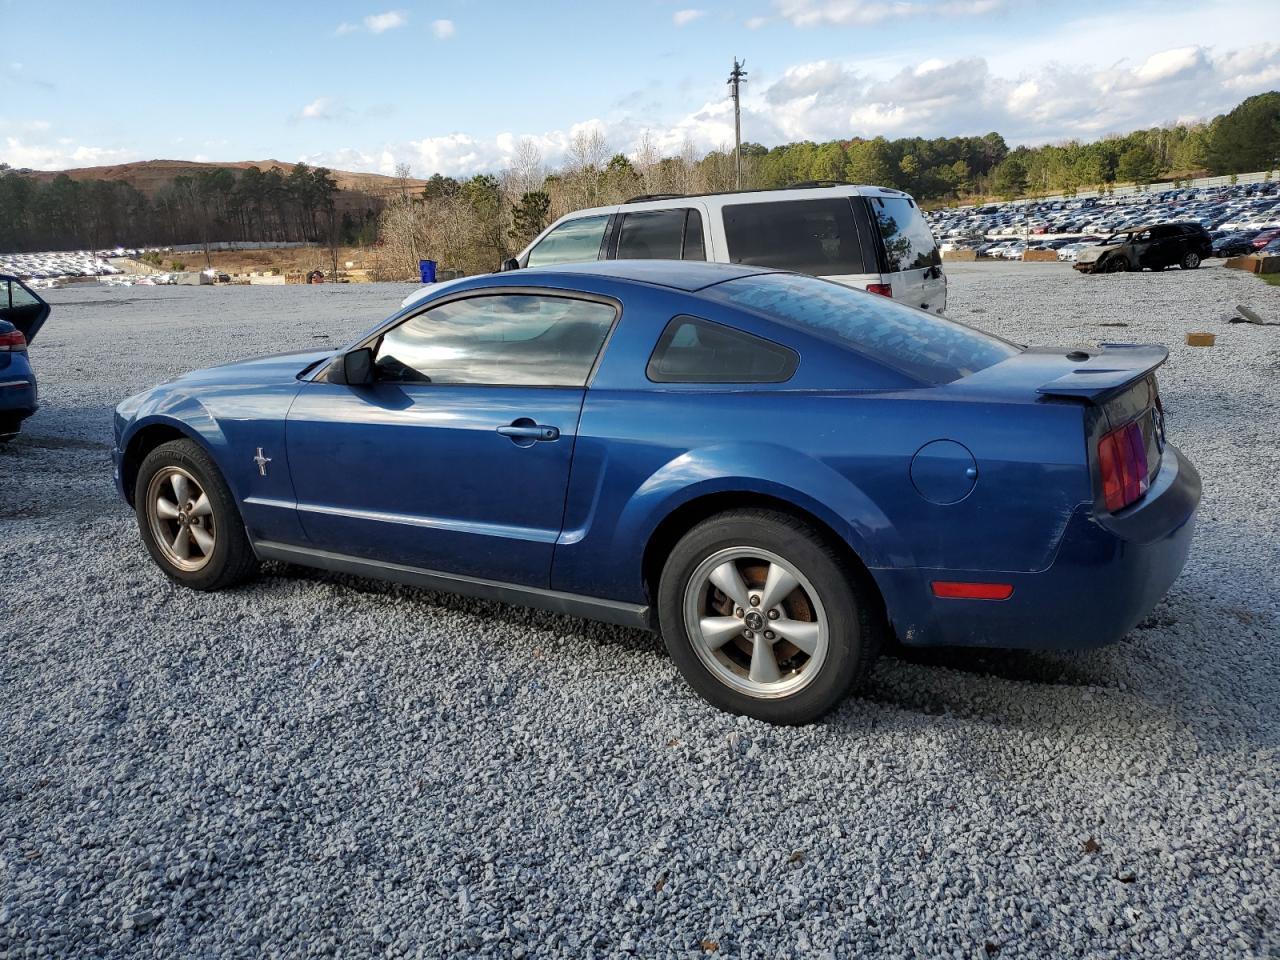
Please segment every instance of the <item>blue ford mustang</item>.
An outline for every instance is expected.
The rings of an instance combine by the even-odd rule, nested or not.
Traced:
[[[832,707],[867,673],[882,638],[892,632],[902,643],[1077,648],[1113,642],[1144,617],[1178,575],[1187,555],[1201,486],[1195,468],[1167,441],[1154,371],[1168,356],[1160,346],[1027,350],[957,323],[813,277],[729,265],[615,260],[470,278],[438,287],[341,351],[266,357],[192,373],[122,402],[115,421],[115,473],[152,557],[173,580],[204,591],[230,586],[252,574],[259,560],[279,560],[521,603],[660,631],[676,664],[699,694],[721,708],[784,724],[810,721]]]

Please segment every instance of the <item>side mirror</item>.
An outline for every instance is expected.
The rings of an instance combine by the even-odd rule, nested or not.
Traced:
[[[339,363],[330,378],[331,382],[339,382],[354,386],[371,384],[374,379],[373,350],[369,347],[364,347],[348,352],[342,356]]]
[[[520,262],[515,258],[508,258],[503,260],[500,267],[500,272],[506,272],[520,269]]]

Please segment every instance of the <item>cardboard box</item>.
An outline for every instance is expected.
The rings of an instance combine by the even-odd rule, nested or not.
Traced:
[[[1035,250],[1029,249],[1024,252],[1022,260],[1025,262],[1057,262],[1058,258],[1056,250]]]
[[[1260,267],[1261,261],[1259,257],[1251,255],[1230,258],[1225,262],[1224,267],[1232,269],[1239,269],[1247,272],[1256,273],[1260,272]]]
[[[942,256],[944,261],[951,261],[972,262],[977,260],[977,252],[973,249],[958,249],[956,250],[943,251]]]
[[[1216,338],[1215,334],[1206,332],[1190,332],[1186,334],[1185,341],[1187,345],[1201,347],[1212,347],[1215,343]]]

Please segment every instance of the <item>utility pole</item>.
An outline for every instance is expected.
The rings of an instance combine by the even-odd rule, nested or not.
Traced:
[[[745,60],[739,62],[735,55],[732,71],[727,82],[730,86],[734,107],[735,135],[735,181],[737,190],[742,190],[741,151],[740,108],[740,84],[746,82],[747,72],[741,68],[745,66]]]

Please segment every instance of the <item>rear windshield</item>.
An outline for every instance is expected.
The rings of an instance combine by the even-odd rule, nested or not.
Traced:
[[[722,211],[730,262],[735,263],[776,268],[819,276],[849,275],[867,272],[848,197],[833,197],[820,199],[726,205]]]
[[[1004,340],[932,314],[908,308],[886,298],[824,280],[792,274],[778,273],[744,277],[719,284],[706,291],[711,295],[853,349],[870,358],[922,382],[935,385],[952,382],[1000,362],[1020,352],[1019,348]]]
[[[882,239],[890,272],[925,268],[941,264],[940,256],[927,221],[913,201],[904,197],[870,197],[868,202]]]

